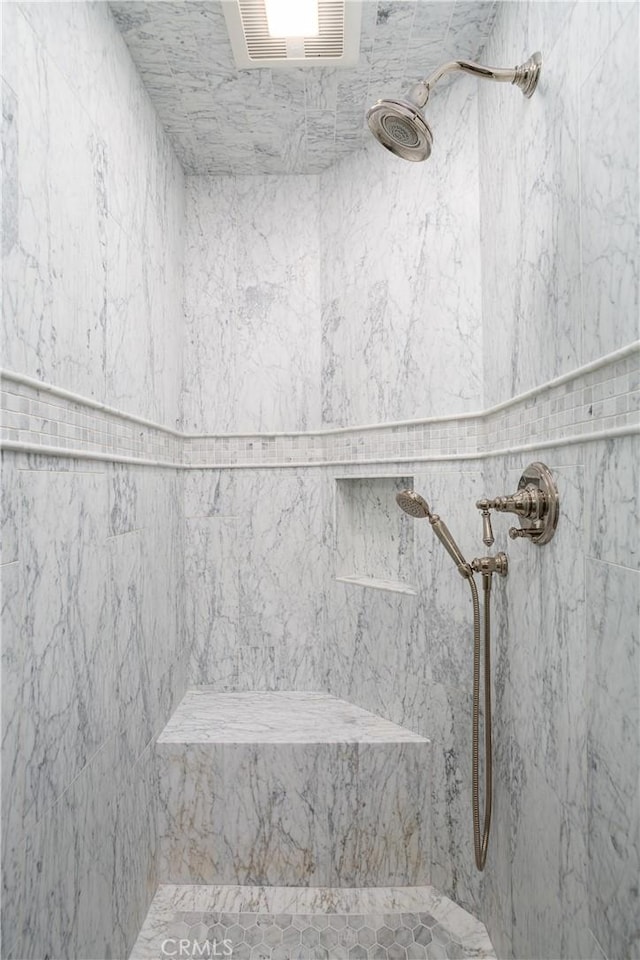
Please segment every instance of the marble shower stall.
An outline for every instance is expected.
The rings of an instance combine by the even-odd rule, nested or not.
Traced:
[[[430,892],[392,894],[408,917],[424,906],[437,926],[461,906],[483,921],[498,957],[632,960],[640,951],[639,724],[640,672],[637,469],[640,356],[638,341],[638,6],[637,2],[496,2],[482,59],[499,65],[543,51],[542,83],[530,102],[511,88],[460,76],[441,85],[428,108],[436,143],[428,164],[405,164],[370,142],[320,172],[185,175],[107,3],[3,3],[3,184],[2,815],[2,957],[15,959],[128,957],[159,883],[287,883],[278,872],[247,881],[231,856],[210,874],[168,876],[167,816],[174,815],[171,766],[183,763],[166,725],[190,688],[205,686],[212,696],[320,697],[376,719],[391,739],[378,750],[367,731],[352,752],[386,765],[393,745],[429,752],[429,780],[411,780],[427,810],[418,852],[430,850],[425,872],[386,877],[387,884],[431,884]],[[546,548],[508,540],[505,518],[495,520],[496,546],[510,554],[510,577],[494,586],[494,824],[485,874],[474,868],[471,829],[471,613],[465,586],[427,526],[396,512],[392,497],[398,485],[413,485],[447,521],[467,557],[484,553],[476,499],[514,491],[525,464],[540,459],[554,471],[562,500],[559,532]],[[318,833],[318,876],[307,870],[294,882],[320,888],[324,904],[381,925],[393,906],[387,895],[341,894],[328,839]],[[219,909],[202,887],[183,890],[187,915],[247,914],[256,904],[236,889]],[[260,889],[266,912],[313,916],[316,894]],[[380,6],[390,32],[424,16],[424,0],[400,0]],[[222,759],[236,763],[233,745],[191,746],[208,775]],[[295,748],[262,744],[256,763],[294,768]],[[461,30],[480,7],[460,1],[436,5]],[[230,849],[247,839],[224,816],[213,825]],[[454,950],[488,950],[476,928]],[[305,740],[304,764],[319,762]]]

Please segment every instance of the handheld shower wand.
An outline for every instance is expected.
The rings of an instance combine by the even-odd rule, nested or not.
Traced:
[[[396,494],[396,501],[403,511],[416,518],[423,518],[428,519],[433,530],[453,560],[461,576],[466,579],[472,576],[472,569],[470,565],[465,559],[444,521],[436,514],[432,514],[425,499],[413,491],[406,490]]]
[[[490,595],[492,576],[494,572],[507,575],[507,562],[504,554],[473,560],[471,564],[466,561],[445,523],[431,511],[423,497],[411,490],[405,490],[396,494],[396,501],[403,511],[415,518],[428,519],[435,533],[453,560],[461,576],[468,580],[472,596],[474,632],[473,672],[472,753],[472,807],[475,862],[479,871],[484,869],[487,855],[492,813],[492,751],[490,637]],[[480,607],[477,587],[473,575],[475,570],[482,573],[484,596],[484,728],[485,760],[485,802],[484,821],[482,833],[480,827],[479,780],[479,743],[481,628]]]
[[[475,859],[477,868],[482,872],[486,862],[492,814],[492,728],[490,643],[491,639],[490,598],[493,574],[508,575],[508,557],[503,553],[473,559],[469,564],[464,558],[447,527],[430,509],[423,497],[411,490],[405,490],[395,495],[400,508],[412,517],[428,519],[434,531],[453,559],[461,576],[468,580],[472,595],[474,632],[473,667],[472,748],[472,809]],[[528,465],[522,474],[515,494],[490,499],[482,497],[476,504],[483,517],[483,541],[488,548],[494,543],[490,517],[490,510],[513,513],[520,518],[520,528],[511,528],[509,534],[512,539],[522,538],[538,545],[546,544],[553,538],[558,522],[560,507],[560,496],[556,482],[549,468],[543,463],[536,461]],[[481,645],[481,622],[478,592],[473,573],[482,574],[484,602],[484,742],[485,767],[484,790],[485,806],[482,832],[480,826],[479,775],[479,753]]]

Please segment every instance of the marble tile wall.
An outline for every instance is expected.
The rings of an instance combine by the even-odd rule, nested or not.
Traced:
[[[430,798],[432,825],[432,881],[438,889],[448,889],[460,903],[474,904],[476,885],[471,840],[470,797],[470,729],[472,632],[469,591],[427,524],[416,521],[413,544],[416,596],[327,580],[323,687],[432,739],[432,778]],[[481,462],[460,464],[402,464],[402,475],[411,474],[416,488],[449,525],[465,554],[472,557],[481,553],[481,527],[473,503],[484,493]],[[335,482],[327,471],[323,486],[326,543],[331,543],[336,533],[333,529]],[[351,467],[348,472],[354,476],[368,473],[366,467]]]
[[[6,160],[10,177],[4,191],[14,199],[6,210],[3,366],[173,426],[179,417],[182,364],[182,287],[183,175],[105,3],[72,4],[65,16],[61,3],[46,3],[3,4],[4,43],[3,78],[9,99],[4,114],[16,155]]]
[[[326,579],[330,559],[324,539],[320,471],[310,467],[302,472],[282,470],[190,471],[185,475],[185,629],[190,658],[190,682],[215,684],[219,690],[318,690],[319,668],[324,654],[322,643]]]
[[[429,112],[437,140],[429,165],[410,167],[372,146],[320,176],[321,413],[323,427],[490,409],[481,428],[476,418],[457,423],[455,439],[443,423],[314,438],[311,446],[300,436],[197,438],[187,441],[186,461],[238,467],[236,487],[267,490],[282,541],[301,543],[273,580],[271,552],[237,534],[235,508],[223,508],[215,522],[208,487],[225,489],[227,472],[192,474],[192,521],[216,532],[191,546],[203,585],[187,599],[203,627],[227,630],[228,621],[242,623],[243,642],[219,660],[194,620],[192,677],[249,688],[254,679],[275,687],[312,679],[322,687],[434,738],[433,879],[443,890],[484,915],[503,956],[624,954],[624,926],[596,890],[597,864],[605,865],[610,891],[622,883],[628,903],[634,853],[615,863],[601,831],[584,843],[597,811],[610,804],[604,823],[619,823],[620,795],[586,756],[602,757],[605,747],[583,698],[601,711],[599,692],[591,688],[581,643],[588,634],[584,570],[589,569],[593,510],[582,505],[600,485],[593,458],[613,456],[616,503],[632,502],[631,437],[562,447],[561,440],[637,424],[637,362],[624,360],[542,391],[542,385],[636,339],[637,300],[626,222],[634,220],[634,125],[625,91],[616,104],[630,145],[601,163],[611,179],[596,187],[588,178],[599,177],[596,156],[579,169],[577,157],[595,114],[587,95],[605,96],[606,87],[582,74],[586,59],[616,58],[627,16],[637,16],[632,4],[531,4],[501,4],[495,37],[485,56],[497,64],[541,48],[546,58],[542,84],[530,102],[508,87],[480,86],[465,77],[437,92]],[[513,575],[495,589],[496,822],[488,870],[482,879],[474,870],[471,844],[469,731],[471,694],[470,605],[456,572],[423,527],[416,543],[417,597],[334,582],[330,552],[334,537],[334,478],[327,469],[295,470],[299,491],[312,474],[322,490],[304,488],[310,512],[320,511],[311,542],[315,585],[298,573],[304,551],[296,520],[308,511],[288,510],[282,488],[270,482],[284,463],[348,462],[347,474],[367,475],[366,458],[395,462],[447,519],[467,554],[482,553],[475,498],[515,488],[521,469],[536,455],[557,469],[566,506],[565,531],[546,554],[512,544]],[[294,662],[285,613],[267,651],[256,652],[253,622],[236,616],[244,576],[259,584],[255,602],[269,609],[271,590],[295,581],[298,617],[325,639],[322,651],[307,632]],[[616,543],[630,542],[620,507],[608,519],[608,563],[620,564]],[[231,557],[227,587],[214,590],[224,615],[212,618],[211,571],[214,556],[221,580]],[[592,280],[602,302],[613,302],[617,318],[593,316]],[[605,271],[598,252],[588,251],[594,236],[617,254]],[[411,463],[420,446],[444,458],[440,464]],[[242,501],[251,525],[259,511],[255,496]],[[274,470],[252,476],[241,467],[272,462]],[[534,726],[533,692],[547,709]],[[526,391],[531,393],[507,409],[491,407]],[[600,217],[598,230],[585,233],[588,217]],[[494,455],[526,443],[527,453]],[[627,645],[633,661],[637,640],[630,634]],[[269,417],[275,431],[282,422],[277,411]],[[621,830],[628,839],[636,828],[628,821]],[[570,595],[556,598],[556,580]],[[523,698],[529,672],[537,679]],[[559,445],[536,450],[536,440]],[[218,356],[233,356],[223,343]],[[549,824],[542,843],[537,829]],[[523,631],[531,643],[519,649]]]
[[[199,433],[239,431],[256,432],[304,430],[319,426],[320,340],[319,313],[320,288],[319,185],[317,176],[241,176],[233,177],[187,177],[186,202],[185,366],[184,397],[186,429]]]
[[[428,166],[403,162],[371,140],[363,150],[320,175],[322,259],[322,423],[328,427],[470,412],[482,406],[482,350],[477,143],[477,100],[474,84],[467,79],[439,90],[428,109],[436,143]],[[384,95],[401,94],[391,83]]]
[[[283,469],[299,438],[275,439],[271,433],[479,411],[599,358],[637,338],[637,282],[632,233],[637,202],[637,118],[629,99],[637,72],[637,4],[504,3],[485,57],[497,63],[543,49],[543,83],[530,103],[510,89],[460,78],[434,95],[429,115],[436,139],[430,164],[405,166],[375,145],[318,177],[187,180],[187,285],[183,409],[187,431],[254,431],[267,453],[258,466],[239,438],[215,438],[213,456],[200,437],[184,441],[189,470],[180,481],[176,471],[6,453],[3,567],[4,768],[14,772],[3,800],[6,871],[7,957],[75,954],[98,958],[129,945],[154,880],[153,802],[158,790],[147,744],[182,692],[186,665],[177,645],[183,604],[190,681],[227,689],[326,689],[433,739],[433,884],[482,915],[501,956],[633,956],[638,872],[637,710],[637,437],[616,437],[492,457],[506,445],[566,438],[568,429],[632,427],[637,407],[637,365],[543,395],[487,419],[481,438],[476,417],[467,416],[463,433],[430,435],[364,434],[306,443],[304,466]],[[3,16],[21,42],[5,51],[3,75],[6,197],[2,217],[7,329],[6,366],[172,427],[180,420],[180,175],[103,5],[3,4]],[[473,866],[470,811],[471,628],[466,587],[425,524],[414,530],[417,597],[333,581],[335,475],[317,462],[330,450],[332,460],[359,460],[364,449],[397,465],[442,515],[468,556],[482,552],[476,497],[511,490],[527,461],[540,457],[557,472],[565,507],[557,538],[547,549],[510,543],[511,576],[495,586],[495,824],[487,873],[480,879]],[[115,427],[92,442],[127,447],[122,419],[108,413]],[[94,856],[105,824],[118,824],[116,848]],[[112,916],[100,908],[114,875],[121,889]],[[146,460],[160,458],[152,430],[134,451]],[[339,475],[370,476],[372,466],[351,462]],[[69,660],[86,697],[69,697]],[[67,205],[60,176],[71,168],[75,193]],[[440,463],[410,460],[436,443]],[[27,609],[24,597],[41,590],[47,607]],[[47,135],[42,111],[61,116],[66,119]],[[609,122],[626,138],[610,153]],[[45,725],[48,697],[63,713]],[[55,680],[40,689],[47,663]],[[56,242],[43,244],[42,221]],[[48,925],[47,902],[60,921]]]
[[[482,285],[486,404],[498,403],[638,338],[638,261],[634,251],[639,196],[637,99],[638,93],[637,4],[633,2],[589,3],[502,3],[484,56],[494,60],[508,51],[543,50],[544,62],[539,88],[528,102],[501,85],[484,84],[479,87],[480,200],[482,231]]]
[[[638,437],[623,437],[529,454],[553,467],[562,495],[562,524],[553,543],[539,551],[508,549],[513,560],[500,615],[505,627],[500,649],[495,840],[478,905],[500,955],[630,958],[638,952],[637,918],[640,907],[636,879],[640,868],[638,795],[640,668],[638,548]],[[638,334],[638,3],[537,3],[501,4],[485,56],[493,63],[508,50],[523,54],[539,47],[545,58],[540,86],[527,109],[505,90],[483,85],[479,92],[480,188],[486,400],[493,404],[634,340]],[[520,454],[491,461],[485,475],[493,493],[514,486],[525,460]],[[591,410],[604,401],[600,389],[588,399]]]
[[[482,406],[480,263],[475,86],[468,78],[458,85],[444,88],[431,107],[440,149],[434,153],[429,177],[381,151],[374,141],[319,176],[187,177],[187,239],[185,373],[185,414],[187,429],[194,432],[282,432],[466,412]]]
[[[172,430],[153,430],[100,409],[105,402],[173,427],[180,426],[183,176],[105,3],[2,4],[3,44],[3,363],[5,367],[92,399],[94,406],[78,405],[61,395],[26,390],[13,413],[4,405],[5,423],[32,413],[42,435],[40,445],[69,450],[86,442],[95,460],[10,451],[3,452],[3,533],[2,954],[7,957],[126,957],[156,887],[156,769],[150,745],[185,688],[182,648],[182,478],[170,465],[176,449]],[[117,439],[123,455],[167,460],[166,471],[112,463],[105,454]]]
[[[207,686],[189,690],[157,742],[161,786],[160,809],[161,880],[170,883],[195,882],[203,884],[286,884],[290,886],[386,887],[390,885],[426,883],[429,878],[430,852],[428,790],[430,779],[430,745],[427,739],[327,694],[280,692],[218,693]]]
[[[181,660],[182,600],[182,480],[178,473],[6,453],[3,460],[4,514],[19,533],[3,567],[3,890],[3,927],[7,957],[84,956],[101,960],[111,949],[116,956],[125,953],[140,924],[155,883],[155,768],[149,746],[184,690],[185,677]]]

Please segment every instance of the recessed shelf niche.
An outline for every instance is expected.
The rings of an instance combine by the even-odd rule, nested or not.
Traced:
[[[372,476],[368,477],[336,477],[335,555],[336,559],[336,580],[371,588],[413,595],[417,593],[415,582],[414,535],[415,520],[403,513],[397,505],[395,498],[397,492],[404,489],[413,489],[413,476]]]

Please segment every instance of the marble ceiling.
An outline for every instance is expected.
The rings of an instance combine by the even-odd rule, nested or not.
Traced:
[[[363,145],[367,137],[365,112],[370,103],[383,96],[397,93],[444,61],[455,58],[478,58],[492,27],[496,9],[496,0],[367,0],[363,1],[359,63],[353,68],[321,67],[236,69],[220,0],[147,0],[112,0],[110,7],[151,98],[187,174],[317,173]]]

